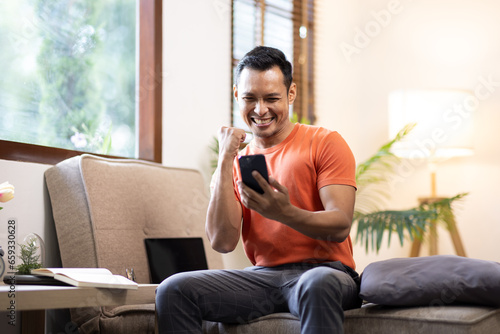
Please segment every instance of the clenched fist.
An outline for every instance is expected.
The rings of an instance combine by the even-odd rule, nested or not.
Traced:
[[[238,128],[222,126],[219,130],[219,136],[218,134],[219,144],[219,159],[228,159],[232,161],[237,155],[239,150],[240,144],[246,139],[246,134],[244,130]]]

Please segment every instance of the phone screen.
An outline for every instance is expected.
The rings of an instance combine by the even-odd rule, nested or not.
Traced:
[[[248,186],[259,193],[263,195],[263,190],[251,174],[253,170],[257,170],[269,183],[268,174],[265,156],[261,154],[256,155],[251,155],[243,156],[239,157],[239,164],[242,177],[242,181]]]

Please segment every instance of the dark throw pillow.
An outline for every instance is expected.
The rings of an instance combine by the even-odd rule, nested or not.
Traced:
[[[361,276],[360,297],[369,302],[382,305],[403,306],[438,306],[461,303],[500,307],[500,263],[451,255],[436,255],[432,256],[411,258],[398,258],[381,261],[370,264],[366,267]]]

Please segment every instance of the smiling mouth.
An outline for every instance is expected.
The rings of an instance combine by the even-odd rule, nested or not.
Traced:
[[[268,118],[262,119],[252,118],[252,120],[255,124],[260,125],[266,125],[271,123],[274,119],[274,117],[270,117],[272,118]]]

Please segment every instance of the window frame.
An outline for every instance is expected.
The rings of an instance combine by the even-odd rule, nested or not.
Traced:
[[[162,0],[139,0],[138,6],[139,12],[139,74],[137,94],[138,112],[138,159],[145,160],[162,163],[162,82],[163,78],[162,61]],[[88,152],[63,149],[4,140],[0,140],[0,159],[48,164],[55,164],[68,158],[83,154]],[[100,155],[108,157],[117,157],[113,156]]]

